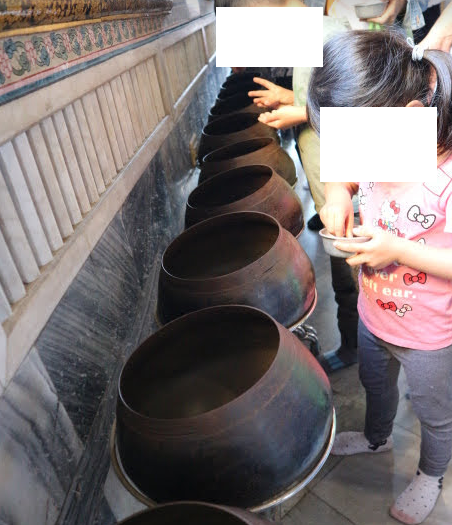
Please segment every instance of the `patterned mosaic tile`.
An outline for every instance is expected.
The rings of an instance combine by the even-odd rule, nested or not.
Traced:
[[[176,27],[201,14],[201,6],[196,9],[186,7],[184,0],[176,0],[171,14],[163,14],[155,13],[149,16],[121,19],[106,19],[94,18],[91,24],[64,27],[51,31],[13,36],[0,37],[0,105],[15,99],[77,72],[97,64],[119,54],[152,41],[161,33]],[[146,12],[147,0],[141,0],[142,5],[134,0],[133,13]],[[132,8],[130,0],[114,3],[125,4],[125,12],[129,12]],[[2,27],[2,1],[0,1],[0,31]],[[208,4],[212,4],[203,0],[203,4]]]

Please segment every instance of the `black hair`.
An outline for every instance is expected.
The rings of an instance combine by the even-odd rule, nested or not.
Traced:
[[[413,49],[402,32],[396,29],[379,31],[368,31],[360,30],[344,32],[333,37],[324,45],[323,60],[323,67],[314,68],[309,83],[307,98],[308,123],[320,135],[320,107],[390,107],[405,106],[413,100],[420,100],[425,106],[437,107],[437,141],[439,154],[452,150],[452,58],[449,54],[436,50],[425,50],[422,60],[416,61],[411,58]],[[436,72],[437,89],[434,94],[431,88],[432,70]]]

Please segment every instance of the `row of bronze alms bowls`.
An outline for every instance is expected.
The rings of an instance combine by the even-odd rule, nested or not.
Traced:
[[[327,378],[310,352],[290,331],[313,310],[316,298],[314,270],[308,257],[296,239],[304,225],[301,204],[290,185],[296,181],[294,163],[277,142],[274,131],[263,133],[257,115],[248,112],[219,118],[205,126],[200,149],[203,153],[199,186],[189,196],[186,211],[186,230],[169,245],[163,256],[159,279],[157,315],[163,327],[143,342],[127,361],[120,375],[117,409],[116,451],[122,473],[146,498],[160,503],[179,500],[207,501],[209,505],[190,502],[161,506],[131,518],[130,525],[179,523],[181,519],[190,524],[212,524],[214,513],[223,525],[267,523],[256,516],[240,510],[216,506],[211,503],[258,509],[281,501],[325,459],[332,439],[334,420],[330,386]],[[237,83],[231,76],[222,87]],[[204,136],[215,136],[211,147]],[[237,134],[222,141],[221,136]]]

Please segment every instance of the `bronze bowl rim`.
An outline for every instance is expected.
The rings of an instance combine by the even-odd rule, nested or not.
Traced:
[[[249,110],[250,106],[252,106],[252,102],[251,104],[223,113],[214,113],[215,106],[210,109],[208,113],[208,120],[206,125],[210,124],[221,118],[228,116],[234,116],[243,113],[252,113],[257,115],[259,112],[258,110],[252,111]],[[212,135],[207,135],[210,136]]]
[[[261,193],[277,180],[277,176],[281,178],[271,166],[260,163],[253,163],[224,170],[215,174],[204,181],[192,190],[188,197],[186,206],[192,210],[205,209],[219,209],[234,204],[238,204],[252,196]],[[222,205],[208,206],[195,206],[190,203],[190,199],[192,195],[199,191],[206,188],[208,184],[215,184],[216,177],[227,178],[227,176],[233,177],[233,173],[240,170],[242,171],[251,168],[267,168],[266,172],[270,171],[269,176],[267,181],[255,191],[245,196]],[[260,200],[256,205],[260,203]],[[218,182],[218,178],[216,182]]]
[[[159,424],[166,429],[170,427],[177,427],[175,435],[186,436],[183,430],[185,426],[194,427],[196,423],[200,423],[226,409],[230,408],[231,404],[239,402],[253,389],[262,383],[270,373],[277,357],[280,351],[280,347],[282,339],[281,332],[281,328],[290,332],[290,330],[286,328],[275,320],[271,315],[260,309],[252,306],[237,304],[231,304],[229,305],[218,305],[190,312],[170,321],[157,331],[152,334],[141,343],[128,358],[121,369],[118,380],[118,386],[117,401],[120,401],[123,407],[135,420],[148,424],[152,423]],[[143,415],[132,408],[125,400],[121,388],[121,383],[125,369],[131,358],[140,351],[144,353],[144,347],[151,338],[157,339],[156,334],[166,331],[171,331],[174,324],[182,323],[186,323],[188,317],[203,317],[216,311],[226,310],[232,311],[243,312],[243,315],[257,313],[271,323],[273,329],[277,330],[277,347],[273,358],[267,370],[261,375],[259,379],[243,392],[229,401],[215,408],[194,416],[181,418],[154,418]],[[200,319],[199,323],[203,323]]]
[[[262,212],[247,210],[249,211],[237,211],[214,216],[199,222],[188,228],[179,234],[167,247],[162,255],[161,264],[161,269],[165,274],[169,278],[174,282],[183,283],[210,283],[214,282],[219,283],[239,274],[239,272],[244,272],[263,258],[273,255],[276,246],[286,231],[281,225],[277,219],[266,213]],[[262,255],[248,264],[232,272],[213,277],[203,278],[185,278],[179,277],[171,273],[165,266],[165,257],[169,249],[177,242],[181,242],[180,238],[193,232],[195,228],[203,229],[208,222],[223,222],[229,220],[232,216],[237,217],[240,215],[247,216],[251,219],[253,215],[256,218],[265,218],[267,222],[271,222],[278,227],[278,234],[272,246]],[[290,235],[290,232],[286,232]]]
[[[314,297],[312,303],[300,319],[295,322],[291,325],[287,327],[281,323],[283,327],[290,331],[290,332],[294,332],[298,327],[307,321],[314,311],[317,305],[318,299],[318,294],[316,286],[314,289]],[[155,309],[154,315],[154,319],[156,322],[159,329],[167,324],[173,321],[169,321],[164,324],[160,319],[157,308]],[[221,306],[220,304],[216,306]],[[198,309],[194,311],[199,311]]]
[[[221,88],[225,87],[246,81],[251,78],[251,79],[255,77],[260,77],[260,71],[244,71],[235,73],[231,72],[225,79],[220,87]]]
[[[244,521],[248,516],[239,516],[233,511],[237,511],[245,512],[249,514],[250,510],[227,505],[216,504],[202,501],[188,500],[173,501],[159,504],[153,502],[144,495],[140,496],[143,497],[149,502],[146,504],[144,500],[140,500],[149,507],[133,514],[117,523],[117,525],[126,525],[131,520],[147,513],[151,511],[165,507],[180,506],[195,506],[208,507],[220,511],[237,519],[242,517],[243,525],[249,525],[249,520]],[[270,525],[273,524],[266,519],[260,516],[255,516],[258,521],[261,521],[263,525]],[[125,488],[130,491],[127,485]],[[135,495],[139,500],[138,496]]]
[[[257,124],[260,123],[257,119],[257,113],[247,112],[238,112],[225,114],[220,116],[214,120],[210,122],[205,125],[202,131],[202,135],[206,137],[220,137],[226,135],[233,135],[248,130]],[[242,129],[237,130],[228,132],[215,134],[210,133],[205,129],[207,128],[219,125],[227,120],[233,121],[237,119],[245,119],[254,120],[250,125]],[[240,143],[240,140],[236,141]]]
[[[231,86],[227,88],[220,88],[217,94],[216,99],[218,101],[226,101],[230,98],[239,95],[247,96],[253,104],[253,97],[250,97],[248,93],[251,91],[262,91],[266,89],[253,81],[249,83],[245,83],[237,84],[237,87],[240,87],[240,89],[232,90]],[[252,84],[254,84],[257,86],[261,86],[255,89],[254,90]],[[250,87],[252,89],[242,89]]]
[[[259,84],[251,80],[250,82],[240,82],[230,86],[226,87],[221,87],[216,96],[217,100],[225,100],[238,94],[246,94],[253,104],[253,97],[250,97],[248,93],[251,91],[263,91],[266,89]],[[253,85],[254,83],[257,87],[254,89]]]
[[[239,140],[233,143],[222,146],[210,152],[204,156],[203,160],[203,164],[208,163],[206,164],[217,162],[223,162],[238,158],[247,155],[255,153],[269,146],[275,145],[281,147],[273,137],[265,136],[260,137],[255,137],[244,140]],[[253,142],[255,141],[269,141],[268,143],[261,147],[246,153],[232,157],[228,157],[223,159],[217,160],[206,159],[207,157],[224,149],[231,148],[239,144]]]
[[[254,201],[250,203],[252,208],[234,211],[260,211],[255,209],[257,207],[273,196],[276,191],[282,190],[285,182],[293,192],[296,182],[292,185],[285,179],[281,175],[277,173],[273,167],[268,164],[257,162],[252,163],[231,167],[213,174],[200,183],[192,190],[187,199],[186,208],[186,218],[188,213],[218,211],[217,215],[229,213],[233,213],[234,210],[228,211],[228,207],[235,206],[247,205],[246,201]],[[200,188],[204,189],[208,183],[214,186],[216,177],[220,177],[226,179],[228,173],[249,168],[258,168],[267,168],[272,171],[267,181],[261,186],[254,191],[238,199],[223,204],[215,205],[205,205],[199,206],[193,205],[190,201],[193,195],[201,191]],[[297,232],[295,233],[286,228],[297,240],[305,229],[305,222],[303,217],[301,226]],[[293,199],[298,200],[303,215],[303,208],[301,200],[295,191],[294,194],[290,193]],[[203,219],[194,224],[207,220]],[[268,195],[264,193],[268,191]],[[274,218],[279,221],[277,217]]]
[[[218,94],[215,100],[214,105],[210,108],[209,113],[210,113],[214,110],[219,106],[225,106],[229,104],[234,103],[235,101],[239,102],[243,101],[249,103],[240,107],[229,112],[230,113],[235,112],[239,110],[243,110],[245,108],[249,106],[255,105],[252,98],[248,96],[248,92],[243,92],[239,91],[231,94],[227,96],[220,97],[221,93]]]

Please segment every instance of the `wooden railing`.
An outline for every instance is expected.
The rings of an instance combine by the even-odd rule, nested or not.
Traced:
[[[147,166],[196,89],[214,52],[214,18],[213,14],[198,19],[151,42],[0,107],[0,122],[9,122],[0,129],[0,321],[0,386],[7,383],[34,342],[57,304],[107,226]]]

